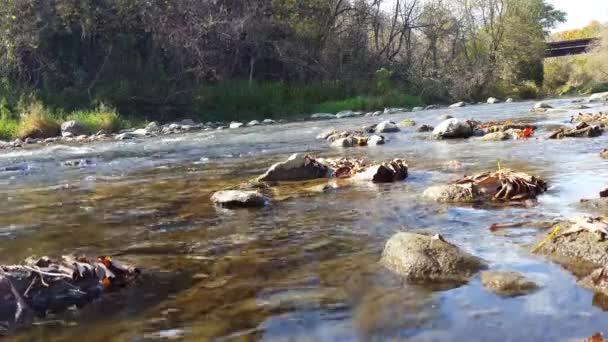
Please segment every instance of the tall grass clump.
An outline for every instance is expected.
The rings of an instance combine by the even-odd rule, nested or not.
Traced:
[[[22,109],[19,122],[16,131],[16,136],[21,139],[30,138],[38,138],[42,139],[52,137],[59,136],[61,132],[60,125],[49,110],[39,101],[34,101],[24,105],[26,106],[21,105]]]
[[[86,126],[89,131],[94,134],[95,133],[102,130],[108,133],[116,133],[122,128],[126,126],[126,124],[116,110],[116,109],[110,107],[103,104],[100,104],[95,110],[82,110],[73,112],[66,117],[66,120],[74,120]]]

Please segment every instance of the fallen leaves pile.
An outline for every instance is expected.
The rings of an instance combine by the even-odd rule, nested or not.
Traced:
[[[530,199],[534,199],[540,194],[546,191],[547,187],[546,183],[540,179],[522,172],[513,172],[509,170],[501,170],[493,172],[487,172],[471,176],[466,176],[454,183],[464,185],[470,184],[475,186],[480,194],[491,198],[495,200],[516,201]]]

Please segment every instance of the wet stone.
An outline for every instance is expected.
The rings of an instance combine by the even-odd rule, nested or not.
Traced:
[[[217,205],[228,208],[248,208],[261,207],[266,206],[267,200],[260,192],[255,191],[224,190],[226,191],[218,191],[212,195],[211,200]]]
[[[514,297],[528,294],[534,291],[538,288],[537,284],[527,279],[520,273],[509,271],[483,271],[480,276],[483,286],[490,291],[495,293],[500,296],[507,297]]]
[[[467,282],[470,277],[486,267],[485,262],[481,259],[462,251],[456,246],[446,241],[439,235],[431,236],[412,233],[400,232],[391,237],[386,244],[381,259],[381,264],[391,271],[411,281],[418,282],[446,282],[459,284]]]
[[[259,181],[301,181],[322,178],[330,178],[333,171],[328,167],[315,161],[311,158],[302,154],[293,154],[287,161],[274,164],[265,174],[258,178]]]

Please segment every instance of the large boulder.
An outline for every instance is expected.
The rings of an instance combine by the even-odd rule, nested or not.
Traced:
[[[465,283],[474,274],[486,267],[484,261],[461,250],[456,246],[445,241],[440,235],[430,236],[412,233],[400,232],[391,237],[386,244],[381,259],[381,264],[394,273],[414,282],[438,282]]]
[[[399,132],[400,130],[395,123],[387,120],[380,123],[375,127],[375,131],[378,133],[386,133]]]
[[[434,186],[429,188],[422,193],[424,197],[437,202],[444,203],[469,203],[479,201],[481,198],[478,188],[474,184],[470,183],[468,184],[453,184]]]
[[[608,92],[605,92],[601,93],[597,93],[593,94],[589,97],[588,102],[595,102],[608,101]]]
[[[212,202],[220,206],[228,208],[248,208],[263,207],[267,203],[267,199],[260,193],[256,191],[227,190],[226,190],[222,191],[219,191],[213,194],[211,198]]]
[[[62,136],[75,136],[86,135],[90,134],[90,133],[87,127],[83,124],[79,122],[74,120],[70,120],[70,121],[63,122],[61,125],[61,132]]]
[[[511,271],[483,271],[480,277],[483,286],[490,291],[495,293],[500,296],[507,297],[514,297],[528,294],[538,289],[538,284],[526,279],[522,274]]]
[[[433,137],[440,139],[445,139],[468,138],[473,135],[473,128],[470,123],[461,121],[455,118],[451,118],[444,121],[439,124],[433,131]]]
[[[331,177],[333,172],[331,168],[321,163],[316,161],[308,156],[301,154],[293,154],[287,161],[274,164],[266,173],[258,178],[259,181],[300,181]]]

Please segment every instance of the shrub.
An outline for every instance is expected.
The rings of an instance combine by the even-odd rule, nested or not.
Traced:
[[[52,137],[59,136],[61,132],[60,125],[53,117],[47,108],[40,101],[34,101],[25,107],[24,111],[21,115],[21,119],[16,130],[17,136],[22,139],[29,138],[38,138],[42,139]]]
[[[534,81],[526,81],[514,89],[514,91],[515,95],[522,99],[532,99],[536,98],[540,95],[540,91],[539,88]]]

